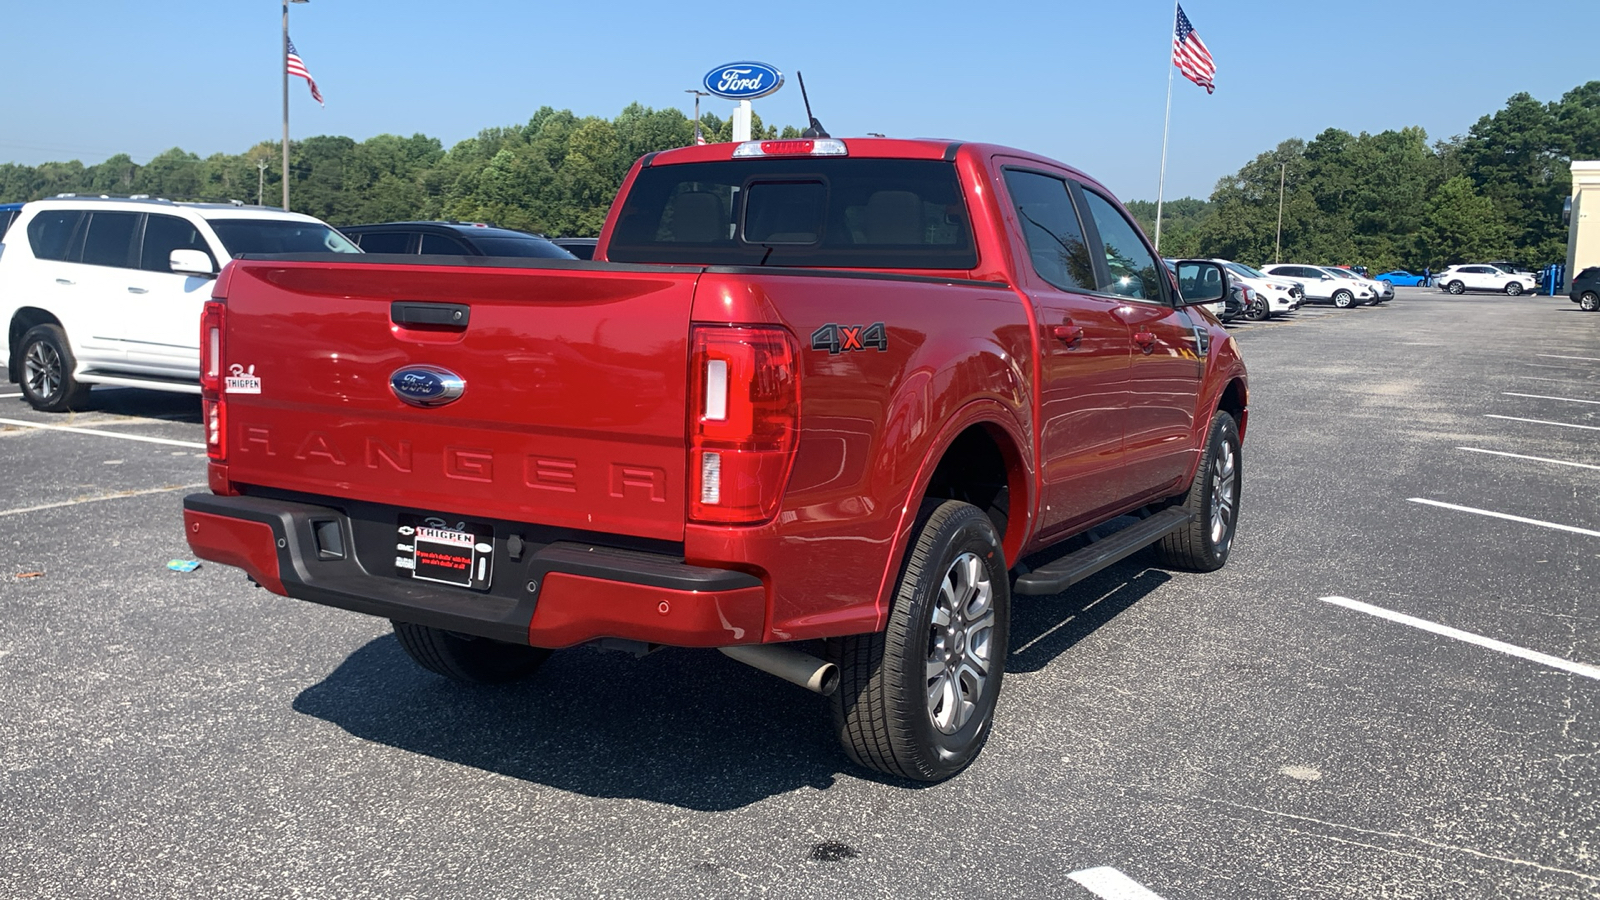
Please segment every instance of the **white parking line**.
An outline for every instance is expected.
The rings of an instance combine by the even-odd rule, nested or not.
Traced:
[[[0,511],[0,517],[4,517],[51,509],[109,500],[186,490],[192,490],[207,487],[204,483],[199,484],[172,486],[144,490],[120,492],[28,507]]]
[[[1558,401],[1600,405],[1600,400],[1591,400],[1570,398],[1542,395],[1534,395],[1512,392],[1502,392],[1504,395],[1536,399],[1541,399],[1554,400]]]
[[[1588,678],[1600,680],[1600,667],[1572,661],[1531,650],[1479,635],[1343,597],[1332,596],[1319,599],[1325,602],[1471,644]]]
[[[1457,447],[1458,450],[1549,463],[1595,470],[1600,470],[1600,465],[1595,465],[1572,462],[1484,449],[1468,447]]]
[[[1537,424],[1542,424],[1581,429],[1600,431],[1600,426],[1592,426],[1533,419],[1488,414],[1484,417],[1504,420],[1515,421]]]
[[[16,398],[20,398],[24,395],[20,393],[4,393],[0,395],[0,399]]]
[[[1485,510],[1422,498],[1408,498],[1409,502],[1422,504],[1532,525],[1595,537],[1600,537],[1600,531],[1593,530]]]
[[[1162,900],[1159,895],[1151,891],[1113,867],[1105,866],[1071,872],[1068,877],[1104,900]]]
[[[43,430],[52,430],[120,439],[199,449],[205,449],[204,443],[183,441],[139,435],[123,434],[96,430],[91,428],[43,424],[5,418],[0,418],[0,424]]]
[[[1534,354],[1538,357],[1543,358],[1548,358],[1600,362],[1600,358],[1594,358],[1578,356],[1574,356],[1547,354]]]

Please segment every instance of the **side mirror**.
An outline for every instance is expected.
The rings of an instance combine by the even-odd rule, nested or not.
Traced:
[[[210,257],[203,251],[188,249],[172,250],[169,256],[169,266],[172,272],[207,277],[216,275],[216,270]]]
[[[1181,294],[1177,305],[1181,307],[1218,302],[1229,296],[1231,287],[1227,274],[1219,264],[1200,260],[1181,260],[1176,263],[1177,276]]]

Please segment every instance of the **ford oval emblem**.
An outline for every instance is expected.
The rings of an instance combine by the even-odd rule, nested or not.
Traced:
[[[716,96],[736,100],[750,100],[769,95],[781,88],[784,82],[783,74],[773,66],[758,62],[736,62],[717,67],[706,74],[702,82],[707,91]]]
[[[408,366],[395,371],[389,379],[392,391],[402,402],[419,407],[437,407],[453,402],[463,395],[466,385],[465,381],[454,373],[444,369],[430,366]]]

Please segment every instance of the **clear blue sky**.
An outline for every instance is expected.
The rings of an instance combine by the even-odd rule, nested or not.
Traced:
[[[631,102],[686,110],[703,73],[721,63],[745,58],[770,62],[790,78],[783,91],[755,103],[769,124],[805,123],[794,71],[804,71],[815,112],[833,134],[949,137],[1003,143],[1053,156],[1100,178],[1124,199],[1155,199],[1173,10],[1168,0],[1017,2],[784,2],[658,3],[503,0],[313,0],[291,6],[291,35],[328,102],[319,109],[300,81],[291,85],[292,137],[425,133],[450,146],[486,127],[522,123],[543,105],[610,118]],[[1516,4],[1435,0],[1347,0],[1331,3],[1188,0],[1186,12],[1218,61],[1217,92],[1212,96],[1179,77],[1174,86],[1167,197],[1208,196],[1216,180],[1287,137],[1311,138],[1329,126],[1360,133],[1421,124],[1434,139],[1459,134],[1521,90],[1545,102],[1600,74],[1593,55],[1572,38],[1600,31],[1598,0],[1531,0]],[[122,151],[141,162],[174,145],[199,154],[238,153],[281,134],[280,3],[273,0],[0,0],[8,84],[0,98],[0,162],[97,161]],[[707,108],[726,118],[733,104],[712,98]]]

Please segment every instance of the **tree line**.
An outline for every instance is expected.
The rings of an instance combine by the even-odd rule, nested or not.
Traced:
[[[1600,158],[1600,80],[1567,91],[1559,101],[1541,103],[1525,92],[1512,96],[1503,108],[1478,120],[1466,134],[1430,144],[1421,127],[1355,135],[1330,128],[1309,141],[1289,138],[1218,181],[1208,201],[1186,198],[1165,205],[1162,226],[1162,255],[1220,257],[1262,265],[1278,258],[1316,264],[1363,264],[1375,270],[1439,268],[1452,263],[1507,259],[1536,267],[1565,260],[1568,230],[1562,219],[1563,206],[1571,192],[1570,161]],[[1148,232],[1153,234],[1155,203],[1129,204]],[[1281,251],[1276,249],[1282,183]]]
[[[481,222],[553,235],[596,236],[631,163],[645,153],[693,144],[694,120],[675,109],[655,110],[633,103],[613,119],[575,116],[571,111],[541,107],[525,125],[487,129],[445,151],[437,137],[380,135],[358,142],[343,136],[318,136],[290,143],[290,207],[338,226],[398,220],[443,219]],[[275,206],[281,196],[281,143],[267,141],[241,154],[216,154],[203,158],[174,147],[140,166],[124,153],[88,167],[77,161],[36,165],[0,164],[0,203],[41,199],[63,193],[143,194],[175,200],[264,202]],[[701,117],[701,134],[710,142],[732,140],[732,122],[709,113]],[[758,138],[799,137],[798,128],[764,125],[756,115],[751,129]]]
[[[1184,198],[1164,205],[1161,249],[1164,255],[1220,257],[1256,263],[1284,260],[1420,269],[1471,260],[1512,259],[1536,266],[1565,259],[1566,230],[1560,212],[1570,192],[1570,160],[1600,157],[1600,82],[1594,80],[1544,104],[1521,92],[1462,135],[1431,143],[1421,127],[1353,135],[1332,127],[1309,141],[1290,138],[1219,180],[1208,200]],[[341,136],[317,136],[290,144],[291,206],[336,225],[411,219],[478,221],[554,235],[595,236],[628,168],[641,154],[693,144],[695,122],[680,111],[632,104],[612,120],[543,107],[524,125],[491,128],[446,150],[436,137],[381,135],[359,142]],[[239,154],[201,156],[173,148],[140,165],[123,153],[88,167],[77,161],[26,166],[0,163],[0,203],[37,199],[61,193],[147,194],[177,200],[268,200],[281,196],[279,143],[268,141]],[[707,141],[731,141],[732,122],[709,113],[700,118]],[[1155,203],[1135,200],[1128,207],[1153,235]],[[797,128],[763,125],[757,117],[754,133],[763,138],[798,137]],[[1282,179],[1281,251],[1276,249]]]

